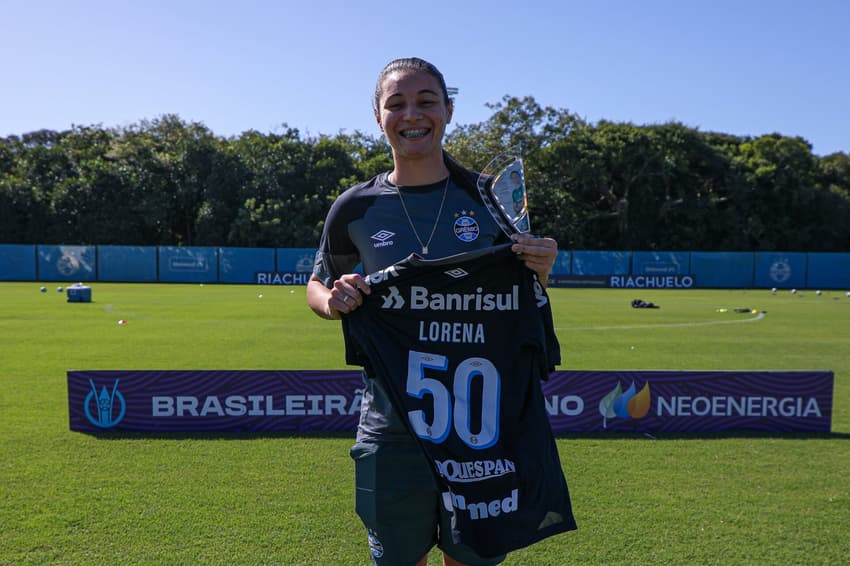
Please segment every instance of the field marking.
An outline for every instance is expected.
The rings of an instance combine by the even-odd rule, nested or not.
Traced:
[[[743,319],[715,321],[675,323],[663,323],[632,325],[608,326],[578,326],[568,327],[556,326],[555,330],[561,331],[596,330],[626,330],[639,329],[662,328],[687,327],[695,327],[756,322],[764,318],[765,312],[760,312],[754,317]]]

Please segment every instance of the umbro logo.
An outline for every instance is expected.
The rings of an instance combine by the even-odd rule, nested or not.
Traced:
[[[396,234],[392,232],[387,230],[381,230],[369,237],[374,240],[373,247],[377,248],[394,245],[394,242],[391,238]]]
[[[444,273],[455,279],[459,279],[468,275],[468,272],[461,268],[457,268],[445,271]]]
[[[380,230],[380,231],[372,235],[370,238],[381,242],[388,240],[396,234],[386,230]]]

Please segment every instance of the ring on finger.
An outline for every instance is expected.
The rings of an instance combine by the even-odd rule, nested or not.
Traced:
[[[344,302],[342,303],[348,304],[349,298],[349,296],[348,295],[344,295],[342,301]]]

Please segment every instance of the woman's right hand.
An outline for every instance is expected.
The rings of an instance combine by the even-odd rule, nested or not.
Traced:
[[[342,276],[334,282],[329,299],[328,305],[339,313],[349,313],[357,309],[363,302],[363,294],[369,295],[371,291],[370,287],[366,279],[359,274],[355,273],[351,273]],[[339,318],[339,316],[335,316],[332,318]]]
[[[351,273],[342,276],[334,282],[332,288],[327,288],[317,276],[313,275],[307,286],[307,303],[317,315],[327,319],[339,319],[342,313],[350,313],[361,305],[363,301],[363,296],[371,293],[370,286],[364,277],[359,274]]]

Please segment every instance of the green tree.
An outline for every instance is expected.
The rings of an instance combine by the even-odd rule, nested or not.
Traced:
[[[65,132],[59,145],[69,165],[69,174],[53,186],[52,196],[53,228],[52,240],[71,243],[96,244],[122,243],[124,233],[133,228],[134,218],[127,204],[130,190],[122,173],[122,164],[110,154],[116,132],[96,127],[78,127]]]
[[[41,241],[43,230],[49,216],[49,204],[44,193],[33,186],[29,177],[24,170],[25,151],[21,139],[16,136],[10,136],[6,138],[0,138],[0,243],[36,243]],[[41,194],[41,199],[37,198]]]
[[[177,115],[165,115],[153,120],[140,122],[123,130],[113,149],[115,157],[123,164],[122,176],[126,178],[131,190],[127,203],[136,219],[135,228],[128,238],[142,240],[131,243],[146,243],[150,245],[198,245],[196,230],[199,217],[201,217],[210,178],[222,174],[219,168],[227,166],[227,160],[221,157],[221,144],[207,127],[199,123],[185,123]]]
[[[701,132],[677,123],[643,126],[613,122],[585,123],[567,110],[541,106],[531,97],[506,97],[491,106],[492,116],[480,123],[457,126],[446,138],[446,148],[464,165],[480,170],[497,154],[515,146],[522,149],[534,232],[555,237],[562,248],[587,249],[773,250],[846,251],[850,233],[850,158],[845,152],[818,158],[805,140],[775,134],[753,138]],[[315,246],[330,204],[344,190],[392,167],[390,148],[385,141],[359,132],[303,139],[295,128],[268,135],[250,131],[229,140],[217,137],[201,123],[186,123],[174,114],[122,128],[77,127],[61,132],[45,130],[0,139],[0,242],[72,243],[162,245]]]
[[[850,155],[842,152],[836,152],[818,160],[818,179],[816,193],[817,209],[814,214],[819,218],[813,237],[815,241],[810,249],[820,251],[845,252],[850,250]]]
[[[63,133],[47,130],[40,130],[24,134],[19,138],[13,136],[6,139],[3,180],[4,216],[11,216],[9,226],[16,233],[8,233],[8,239],[13,242],[32,241],[43,243],[58,243],[64,241],[64,227],[56,225],[54,210],[54,197],[57,187],[75,173],[62,146]]]
[[[815,185],[817,177],[816,162],[809,144],[799,137],[791,138],[773,134],[746,141],[739,146],[733,162],[740,168],[743,181],[730,196],[735,207],[731,210],[734,232],[730,233],[729,245],[735,249],[768,250],[809,250],[814,243],[813,232],[819,220],[815,213]]]
[[[240,241],[242,245],[296,247],[316,245],[320,236],[321,221],[329,206],[331,197],[338,193],[341,179],[350,178],[357,173],[348,144],[332,138],[324,137],[303,141],[297,129],[287,129],[284,133],[265,136],[255,132],[244,133],[235,143],[235,150],[247,172],[246,181],[242,188],[241,203],[231,228],[229,238],[231,242]]]
[[[445,145],[448,151],[466,166],[481,171],[496,155],[513,148],[518,148],[522,154],[529,202],[532,229],[535,233],[555,237],[563,248],[575,224],[572,196],[564,190],[564,179],[552,173],[551,166],[552,147],[564,141],[577,129],[584,127],[583,122],[567,110],[541,106],[531,97],[520,98],[505,96],[501,102],[488,105],[494,111],[490,118],[482,123],[456,127],[447,137]]]

